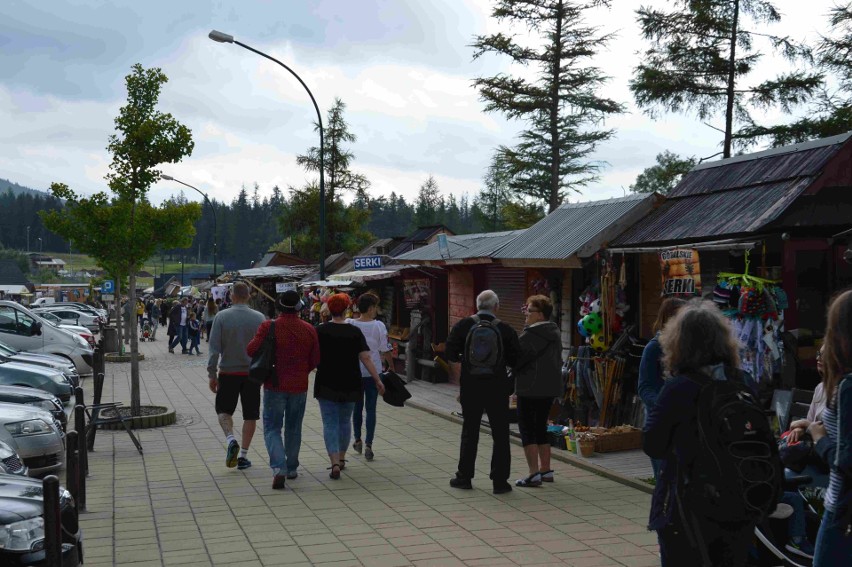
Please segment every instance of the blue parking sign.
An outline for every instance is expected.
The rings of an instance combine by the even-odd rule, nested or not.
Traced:
[[[103,280],[101,287],[101,292],[109,294],[114,293],[115,287],[114,280]]]

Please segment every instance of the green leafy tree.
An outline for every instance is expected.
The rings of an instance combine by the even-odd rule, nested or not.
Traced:
[[[698,164],[698,160],[693,157],[682,158],[670,151],[664,151],[656,156],[656,164],[644,170],[637,178],[635,183],[630,186],[630,190],[637,193],[650,193],[657,192],[665,195],[674,188],[687,173]]]
[[[673,112],[694,111],[702,121],[721,114],[724,118],[724,128],[714,128],[723,134],[723,158],[730,157],[734,142],[745,148],[755,142],[754,121],[749,110],[777,108],[788,114],[796,106],[809,101],[822,85],[822,75],[799,69],[781,73],[757,84],[747,84],[747,79],[757,68],[763,54],[759,51],[756,42],[762,39],[768,41],[772,49],[792,62],[811,61],[811,50],[789,38],[766,33],[766,26],[780,21],[781,15],[770,0],[671,0],[674,9],[667,11],[642,6],[637,13],[643,36],[651,45],[641,56],[630,85],[637,104],[655,117],[660,110]],[[744,126],[740,131],[734,131],[735,122]],[[750,22],[758,31],[746,29]]]
[[[65,184],[55,183],[50,188],[55,197],[66,200],[65,210],[43,214],[47,227],[74,243],[74,248],[95,258],[99,265],[119,281],[124,277],[129,277],[128,301],[135,306],[136,294],[136,274],[159,249],[189,246],[194,233],[193,222],[200,216],[201,208],[198,203],[179,204],[168,201],[158,208],[150,203],[147,196],[150,188],[161,177],[157,165],[178,162],[192,153],[193,144],[190,130],[171,115],[156,110],[161,90],[168,79],[159,68],[146,69],[137,63],[126,78],[127,100],[114,121],[116,133],[109,137],[108,151],[113,155],[106,178],[112,197],[100,192],[88,198],[77,195]],[[131,410],[134,416],[140,413],[140,399],[137,325],[130,323],[131,365]],[[120,305],[116,302],[116,319],[119,323],[119,344],[121,344]],[[120,291],[117,287],[116,296],[120,298]]]
[[[477,78],[474,82],[488,111],[499,111],[509,118],[525,122],[526,128],[519,135],[519,143],[513,147],[501,146],[499,151],[514,193],[543,202],[551,212],[560,205],[569,189],[574,191],[596,180],[602,164],[591,159],[590,155],[600,143],[613,137],[613,130],[602,128],[602,122],[609,116],[623,112],[623,106],[616,101],[600,96],[598,92],[608,78],[590,62],[611,38],[585,22],[584,15],[589,8],[608,4],[607,0],[588,0],[581,2],[566,0],[496,0],[491,16],[510,29],[525,29],[533,38],[532,42],[502,33],[475,37],[474,60],[487,53],[503,55],[519,66],[535,70],[534,76],[525,71],[521,77],[504,74]]]

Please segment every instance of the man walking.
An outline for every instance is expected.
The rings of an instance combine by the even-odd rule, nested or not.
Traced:
[[[169,324],[175,329],[175,334],[169,344],[169,352],[174,354],[174,347],[180,342],[182,349],[182,354],[187,354],[188,326],[189,319],[188,314],[188,297],[183,297],[179,303],[175,303],[169,314]]]
[[[490,476],[495,494],[502,494],[513,490],[508,481],[510,472],[509,415],[509,400],[510,390],[506,367],[516,365],[520,354],[520,346],[518,336],[514,329],[497,318],[499,303],[496,293],[486,289],[476,298],[477,314],[459,321],[452,329],[446,343],[446,353],[450,368],[451,377],[459,380],[463,422],[458,471],[449,484],[454,488],[471,489],[483,412],[487,413],[493,441],[493,447]]]
[[[208,373],[210,390],[216,394],[215,406],[219,422],[227,439],[226,466],[230,468],[237,466],[241,471],[251,466],[247,453],[256,428],[256,421],[260,416],[260,385],[249,381],[247,377],[251,359],[245,350],[265,318],[262,314],[248,307],[249,289],[245,283],[237,282],[233,287],[233,307],[217,314],[211,329],[209,347]],[[233,435],[233,417],[238,401],[241,402],[243,416],[242,449]]]
[[[301,432],[307,397],[308,375],[319,365],[320,355],[318,335],[313,326],[299,318],[298,313],[303,307],[299,293],[293,290],[288,290],[278,296],[275,304],[280,314],[275,320],[262,322],[246,351],[251,357],[261,348],[272,326],[275,339],[275,375],[264,383],[263,408],[263,433],[273,474],[272,489],[284,489],[286,479],[295,479],[298,475],[299,457],[301,442]],[[284,429],[284,435],[282,440],[282,425]]]

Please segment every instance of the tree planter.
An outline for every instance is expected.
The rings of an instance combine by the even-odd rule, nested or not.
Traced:
[[[132,417],[128,422],[131,428],[138,429],[143,429],[173,425],[176,421],[176,411],[163,406],[158,406],[142,405],[140,416]],[[118,408],[104,410],[100,413],[104,417],[113,417],[117,409],[122,416],[130,416],[131,410],[129,406],[123,406]],[[124,426],[120,423],[113,423],[102,426],[103,429],[116,430],[122,430]]]
[[[131,356],[129,353],[123,355],[119,353],[115,352],[116,353],[106,353],[104,358],[106,362],[130,362]],[[144,356],[142,353],[138,353],[138,360],[144,360]]]

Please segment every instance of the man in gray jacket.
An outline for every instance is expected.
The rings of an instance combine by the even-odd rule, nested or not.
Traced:
[[[230,468],[237,466],[241,471],[251,466],[247,453],[256,429],[256,421],[260,416],[260,384],[253,383],[248,380],[248,373],[251,360],[246,351],[247,345],[254,337],[260,324],[265,320],[264,315],[248,307],[249,289],[246,283],[240,282],[233,285],[232,294],[233,306],[219,312],[214,319],[209,338],[209,351],[208,372],[210,390],[216,394],[215,406],[219,422],[226,437],[226,466]],[[241,404],[243,416],[242,449],[233,435],[233,415],[239,400]]]

